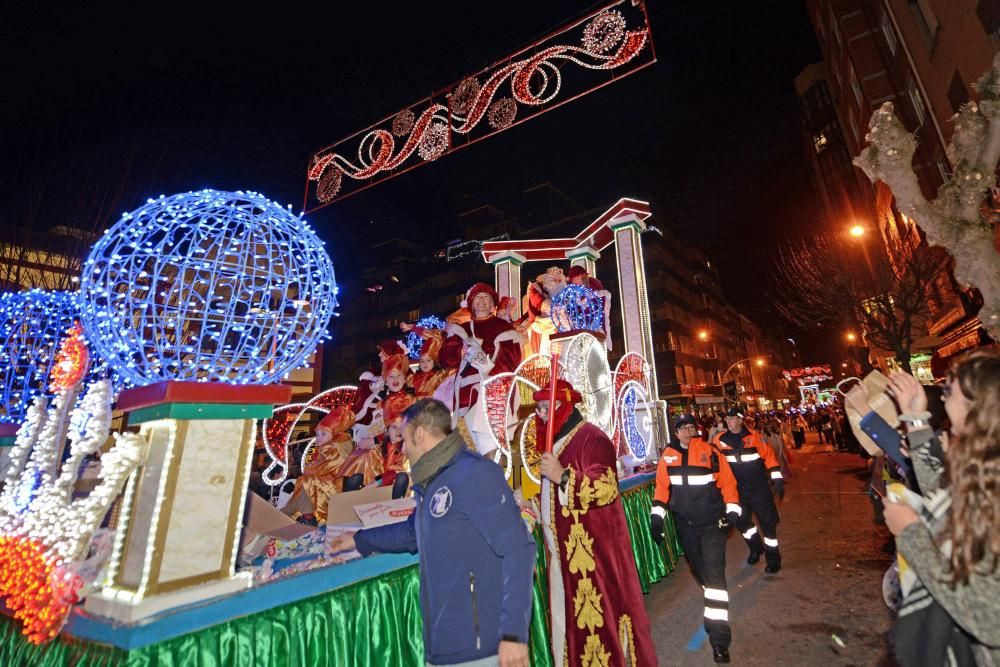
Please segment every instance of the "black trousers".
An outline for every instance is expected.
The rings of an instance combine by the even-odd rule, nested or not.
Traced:
[[[742,513],[737,528],[742,535],[752,553],[764,553],[767,564],[773,567],[780,567],[781,561],[776,532],[779,516],[770,487],[766,482],[752,486],[741,485],[739,489]],[[759,531],[753,520],[755,514],[759,525]]]
[[[728,648],[731,642],[731,630],[728,620],[729,602],[725,571],[726,530],[719,528],[717,524],[702,526],[691,525],[678,515],[676,524],[680,540],[694,576],[704,589],[704,626],[712,647],[718,646]]]

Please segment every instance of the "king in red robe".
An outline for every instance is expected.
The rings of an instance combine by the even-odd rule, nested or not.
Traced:
[[[568,382],[559,379],[555,411],[549,410],[549,387],[534,393],[537,408],[535,426],[539,442],[544,443],[547,419],[554,419],[555,436],[553,450],[542,455],[541,468],[542,476],[541,513],[549,559],[548,567],[553,658],[556,665],[654,667],[657,661],[630,541],[622,537],[630,534],[620,498],[614,444],[598,426],[585,421],[574,405],[583,399]]]
[[[520,336],[510,323],[493,314],[499,299],[493,288],[484,283],[477,283],[470,288],[462,305],[471,311],[473,317],[464,323],[450,322],[446,330],[446,337],[439,354],[439,363],[444,369],[455,369],[454,400],[450,406],[457,421],[463,421],[479,454],[487,455],[498,448],[487,419],[480,387],[485,379],[498,373],[515,371],[522,358]]]

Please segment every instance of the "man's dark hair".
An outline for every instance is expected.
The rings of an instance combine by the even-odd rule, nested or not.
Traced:
[[[402,415],[404,423],[414,427],[421,426],[428,431],[437,435],[446,436],[450,434],[452,430],[451,414],[447,408],[441,401],[434,399],[421,399],[405,410]]]

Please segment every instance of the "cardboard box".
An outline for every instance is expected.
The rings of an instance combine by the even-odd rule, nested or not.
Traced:
[[[367,488],[355,491],[334,494],[330,496],[328,507],[327,526],[343,526],[361,529],[363,526],[355,509],[356,506],[372,503],[390,501],[392,497],[392,486],[385,487]]]
[[[411,497],[404,497],[399,499],[369,503],[355,506],[355,511],[365,529],[392,524],[404,521],[415,511],[416,501]]]

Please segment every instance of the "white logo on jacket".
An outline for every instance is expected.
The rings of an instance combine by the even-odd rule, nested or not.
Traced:
[[[442,487],[435,492],[431,498],[429,507],[431,515],[436,518],[444,516],[449,510],[452,503],[452,495],[449,487]]]

